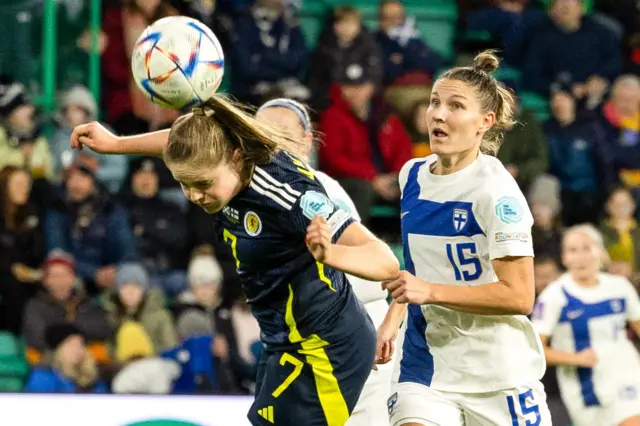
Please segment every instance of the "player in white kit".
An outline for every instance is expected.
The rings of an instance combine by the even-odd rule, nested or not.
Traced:
[[[396,280],[383,284],[395,299],[378,334],[379,361],[389,360],[388,352],[408,304],[401,355],[398,360],[399,377],[387,402],[391,425],[464,426],[547,426],[552,424],[541,379],[545,369],[542,344],[527,316],[534,305],[533,258],[531,231],[533,220],[525,199],[512,176],[494,156],[501,140],[501,130],[511,124],[514,106],[512,95],[489,74],[498,67],[498,59],[488,51],[477,56],[472,67],[461,67],[446,71],[434,84],[426,117],[433,155],[408,162],[400,173],[402,230],[406,270]]]
[[[258,120],[277,125],[287,129],[298,139],[305,142],[290,149],[302,160],[309,163],[309,156],[313,143],[313,136],[310,118],[308,112],[304,106],[297,102],[289,99],[275,99],[263,104],[258,110],[255,116]],[[390,387],[392,371],[391,365],[380,365],[377,370],[372,371],[365,385],[355,408],[346,424],[348,426],[388,426],[388,420],[386,402],[390,394]],[[382,324],[389,305],[386,300],[387,292],[381,289],[380,285],[349,275],[348,278],[357,296],[363,303],[376,328]],[[321,171],[314,170],[313,174],[322,184],[331,200],[342,209],[349,212],[354,219],[361,220],[352,200],[338,182]]]
[[[557,376],[562,398],[575,426],[640,426],[640,357],[635,347],[626,335],[626,324],[630,323],[636,334],[640,334],[640,300],[637,292],[626,278],[600,272],[605,253],[601,235],[592,225],[580,225],[568,230],[563,238],[562,257],[568,272],[547,287],[540,295],[534,311],[533,322],[544,344],[547,363],[557,365]]]

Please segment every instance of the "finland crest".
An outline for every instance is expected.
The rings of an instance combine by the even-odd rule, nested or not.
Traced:
[[[262,223],[260,218],[255,212],[251,211],[247,211],[244,217],[244,227],[247,234],[251,236],[256,236],[260,234],[262,229]]]
[[[461,209],[457,208],[453,210],[453,215],[452,219],[454,228],[457,233],[461,232],[466,226],[468,222],[468,211],[465,209]]]

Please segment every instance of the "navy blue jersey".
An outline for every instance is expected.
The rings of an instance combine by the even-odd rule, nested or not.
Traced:
[[[323,187],[302,162],[281,151],[268,164],[256,167],[249,185],[234,198],[216,217],[223,239],[231,248],[247,300],[261,328],[263,342],[270,348],[287,349],[300,346],[301,341],[313,336],[327,342],[334,342],[345,338],[367,320],[366,314],[343,273],[317,262],[308,250],[305,243],[306,230],[312,218],[319,215],[326,218],[332,230],[334,244],[345,229],[354,221],[348,213],[334,205],[327,196]]]

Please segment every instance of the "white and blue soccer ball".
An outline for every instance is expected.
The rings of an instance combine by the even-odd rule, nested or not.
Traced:
[[[164,107],[174,109],[184,109],[206,101],[214,94],[221,84],[224,72],[224,55],[217,37],[207,26],[197,20],[181,16],[160,19],[145,29],[135,44],[132,56],[132,67],[133,77],[140,90],[153,102]]]

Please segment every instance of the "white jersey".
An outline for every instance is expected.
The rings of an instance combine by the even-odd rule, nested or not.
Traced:
[[[594,369],[559,366],[556,371],[562,396],[572,416],[578,419],[592,407],[604,407],[623,404],[625,400],[635,401],[635,412],[640,415],[640,357],[635,347],[626,335],[626,323],[640,320],[640,300],[637,292],[626,278],[602,273],[598,276],[599,282],[595,287],[585,287],[577,285],[568,273],[549,285],[539,296],[533,316],[534,326],[540,334],[549,337],[551,347],[560,351],[574,353],[589,348],[595,350],[598,361]],[[587,424],[573,419],[576,424]],[[612,411],[621,412],[622,407]]]
[[[419,278],[432,283],[465,286],[475,286],[498,281],[491,260],[510,256],[533,256],[531,229],[533,220],[525,199],[513,178],[496,158],[480,154],[474,163],[460,171],[449,175],[433,175],[429,168],[437,159],[436,155],[410,161],[403,167],[399,178],[402,191],[401,214],[406,269]],[[538,381],[544,373],[545,363],[540,339],[526,316],[514,315],[487,316],[463,313],[435,305],[409,305],[398,381],[418,383],[440,391],[466,393],[483,393],[513,388]]]

